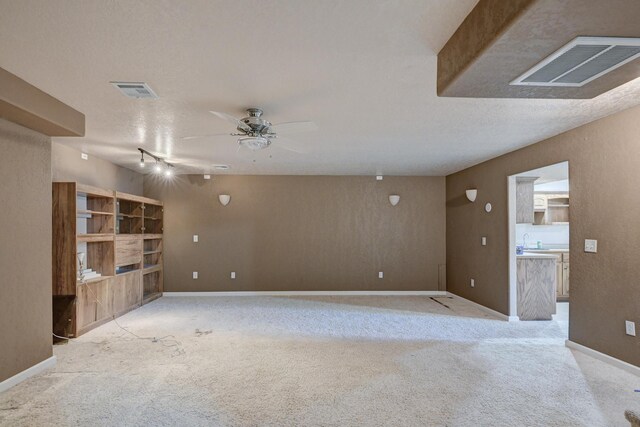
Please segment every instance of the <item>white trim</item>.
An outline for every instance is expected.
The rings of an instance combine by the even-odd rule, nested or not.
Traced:
[[[450,292],[447,292],[448,296],[450,296],[464,301],[474,306],[479,309],[488,313],[502,320],[508,321],[510,322],[519,321],[519,316],[508,316],[502,313],[496,311],[480,304],[474,302]]]
[[[446,296],[448,292],[442,291],[232,291],[230,292],[224,291],[218,292],[163,292],[163,296],[174,297],[206,297],[241,296]]]
[[[517,179],[515,175],[507,177],[508,193],[508,240],[509,256],[508,260],[509,288],[509,315],[517,317],[517,276],[516,235],[517,197]]]
[[[49,368],[53,368],[56,364],[56,356],[52,356],[41,362],[1,382],[0,383],[0,393],[1,393],[22,382],[33,376],[41,373]]]
[[[640,376],[640,367],[631,364],[621,360],[595,350],[585,346],[579,344],[567,339],[565,342],[565,346],[573,350],[575,350],[585,354],[613,366],[624,370],[635,375]]]

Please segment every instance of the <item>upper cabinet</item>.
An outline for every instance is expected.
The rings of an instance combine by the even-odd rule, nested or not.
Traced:
[[[534,223],[534,181],[539,178],[535,177],[516,177],[516,223],[521,224],[521,223],[532,224]]]
[[[547,193],[534,193],[534,225],[560,225],[569,223],[569,193],[559,193],[555,194]]]

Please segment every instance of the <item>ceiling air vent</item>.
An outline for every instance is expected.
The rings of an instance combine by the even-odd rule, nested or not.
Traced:
[[[553,87],[580,87],[601,76],[633,60],[640,56],[640,38],[588,37],[577,37],[510,83],[512,85],[544,86]]]
[[[140,82],[110,82],[117,88],[125,95],[129,97],[136,98],[159,98],[153,91],[146,83]]]

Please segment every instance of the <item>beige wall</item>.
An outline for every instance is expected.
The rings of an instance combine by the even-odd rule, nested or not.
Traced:
[[[566,160],[569,164],[571,200],[570,241],[571,248],[570,335],[571,340],[636,365],[640,365],[640,339],[625,335],[624,320],[640,321],[640,267],[637,258],[640,251],[640,194],[636,191],[640,180],[640,107],[636,107],[465,170],[447,177],[447,285],[449,291],[506,314],[509,306],[507,176]],[[598,254],[588,254],[582,250],[586,238],[598,239]],[[472,204],[465,199],[464,190],[478,187],[478,200]],[[483,209],[486,202],[493,203],[493,211],[488,215]],[[480,236],[488,236],[489,245],[485,247],[480,245]],[[469,286],[469,278],[475,278],[475,289]]]
[[[171,183],[149,177],[145,180],[145,195],[165,202],[165,291],[344,290],[438,290],[438,267],[445,260],[445,182],[443,177],[386,177],[381,182],[370,176],[217,176],[211,181],[204,180],[202,175],[177,176]],[[217,194],[231,194],[231,203],[225,208],[218,201]],[[401,201],[395,208],[389,204],[388,194],[401,194]],[[192,271],[199,271],[199,280],[192,280]],[[193,234],[199,234],[199,243],[192,243]],[[235,281],[229,278],[231,270],[237,273]],[[384,279],[378,279],[378,271],[384,271]]]
[[[90,155],[88,160],[81,159],[81,151],[75,149],[58,143],[52,143],[52,175],[53,181],[76,181],[85,184],[107,189],[111,189],[133,194],[141,195],[143,190],[143,175],[131,170],[116,165],[106,160]]]
[[[51,253],[51,155],[50,138],[0,118],[0,198],[2,205],[0,212],[0,321],[2,338],[0,345],[0,382],[50,357],[52,352]]]

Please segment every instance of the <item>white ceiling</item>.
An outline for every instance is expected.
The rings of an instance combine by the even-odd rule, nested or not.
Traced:
[[[593,100],[460,99],[436,97],[436,54],[478,0],[322,0],[186,1],[152,0],[109,1],[99,0],[0,0],[0,65],[87,115],[87,134],[83,139],[56,138],[60,142],[136,170],[139,146],[165,156],[181,165],[180,172],[208,172],[214,163],[229,164],[234,174],[354,174],[445,175],[640,103],[640,78]],[[262,106],[266,118],[275,123],[298,120],[313,120],[320,131],[295,135],[295,146],[306,151],[302,155],[278,149],[276,144],[256,158],[238,156],[234,137],[224,137],[195,141],[181,141],[182,136],[233,131],[229,125],[206,112],[211,109],[241,116],[245,107]],[[110,85],[109,81],[146,81],[161,97],[156,100],[129,100]]]

